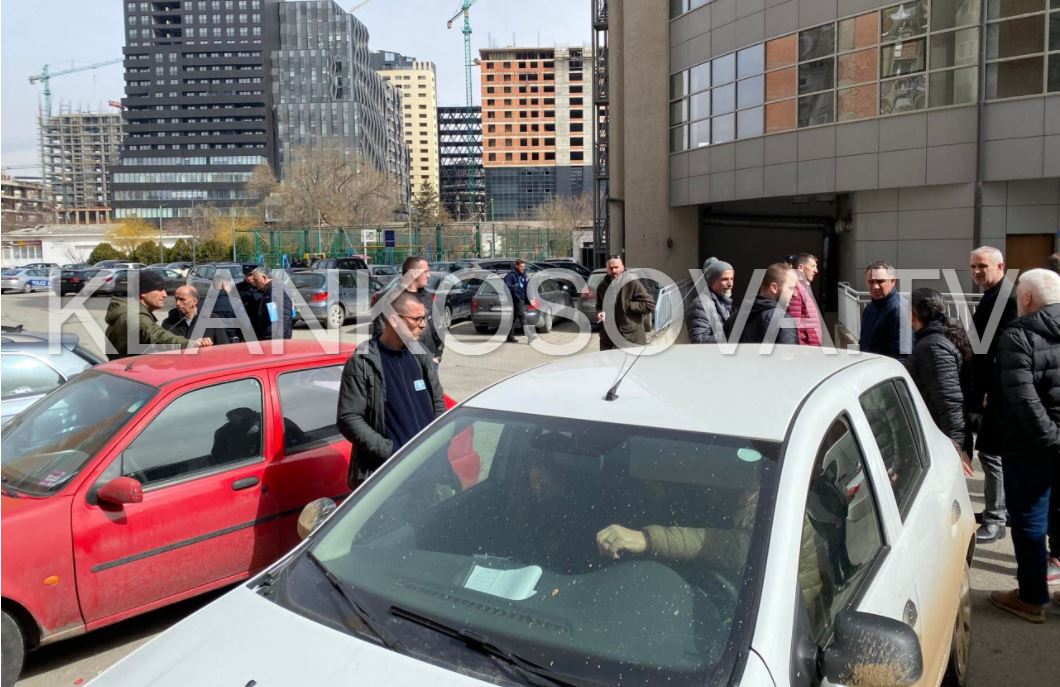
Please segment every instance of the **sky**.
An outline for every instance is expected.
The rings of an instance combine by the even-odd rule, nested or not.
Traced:
[[[122,0],[0,0],[0,163],[16,175],[38,174],[36,116],[41,98],[41,86],[28,84],[28,76],[39,73],[45,63],[53,71],[120,58],[124,39]],[[370,31],[370,50],[386,49],[436,63],[439,105],[462,105],[465,101],[463,57],[462,16],[447,31],[445,22],[460,10],[461,0],[370,0],[354,12]],[[590,0],[477,0],[471,10],[473,57],[480,48],[509,46],[571,46],[591,43]],[[53,111],[57,111],[60,103],[69,103],[74,109],[105,110],[108,102],[124,96],[122,64],[118,64],[51,79]],[[345,0],[337,4],[347,9],[359,4],[359,0]],[[477,103],[478,70],[473,73]]]

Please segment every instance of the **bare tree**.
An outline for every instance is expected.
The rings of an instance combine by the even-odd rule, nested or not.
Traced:
[[[562,197],[552,196],[534,210],[533,219],[548,222],[555,228],[573,232],[582,226],[592,223],[593,215],[592,197],[589,193],[573,197]]]
[[[392,221],[402,202],[399,182],[379,171],[359,156],[346,153],[340,144],[296,149],[283,180],[278,182],[267,167],[256,168],[248,184],[248,189],[262,194],[265,198],[263,205],[267,215],[288,226],[314,226],[324,224],[332,226],[364,226]]]

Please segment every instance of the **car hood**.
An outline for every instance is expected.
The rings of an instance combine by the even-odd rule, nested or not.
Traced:
[[[149,684],[155,687],[184,687],[188,685],[354,685],[400,687],[418,687],[429,683],[432,687],[489,685],[482,681],[387,650],[368,641],[333,630],[287,610],[265,599],[242,584],[228,594],[185,619],[102,674],[90,684],[94,687],[138,687]]]

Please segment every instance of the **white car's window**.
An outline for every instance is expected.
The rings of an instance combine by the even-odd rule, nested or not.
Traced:
[[[803,523],[798,573],[801,589],[815,639],[822,645],[830,630],[836,614],[844,608],[863,582],[875,557],[882,551],[883,543],[878,511],[865,465],[865,460],[849,422],[843,417],[834,422],[824,437],[816,458],[807,496],[807,505]]]
[[[31,356],[4,353],[0,358],[0,384],[2,384],[2,398],[6,399],[46,393],[63,383],[64,379],[52,368]]]
[[[119,463],[123,475],[133,477],[146,486],[209,470],[228,464],[259,458],[262,454],[262,395],[260,383],[255,379],[246,379],[212,386],[189,392],[173,401],[144,429],[115,462]]]
[[[331,439],[340,436],[335,421],[335,413],[325,411],[336,407],[343,365],[336,365],[281,374],[278,378],[280,404],[284,422],[285,449],[287,453],[292,453],[314,442]]]
[[[922,435],[915,414],[915,410],[904,382],[900,380],[889,380],[862,394],[860,402],[873,434],[888,473],[897,504],[904,520],[909,511],[927,467],[927,463],[921,440]]]
[[[757,579],[780,445],[746,438],[463,408],[448,413],[394,459],[327,524],[311,551],[344,583],[353,587],[369,611],[401,639],[418,642],[423,630],[413,622],[392,618],[394,608],[481,636],[559,674],[614,685],[698,681],[708,685],[755,625],[750,600]],[[439,662],[462,661],[449,651],[418,650]]]

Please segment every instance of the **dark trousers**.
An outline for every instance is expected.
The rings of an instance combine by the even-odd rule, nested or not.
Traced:
[[[1006,508],[1006,496],[1003,484],[1003,462],[1001,456],[987,453],[980,451],[978,457],[984,473],[984,506],[982,520],[982,524],[992,524],[1002,526],[1006,524],[1007,517]]]
[[[1017,567],[1017,578],[1019,589],[1019,598],[1026,603],[1045,604],[1049,602],[1049,592],[1046,578],[1048,553],[1046,543],[1048,529],[1051,493],[1060,490],[1060,461],[1020,456],[1004,456],[1004,484]]]
[[[526,303],[513,298],[513,315],[512,328],[508,338],[514,338],[518,335],[524,333],[525,329],[525,325]]]

